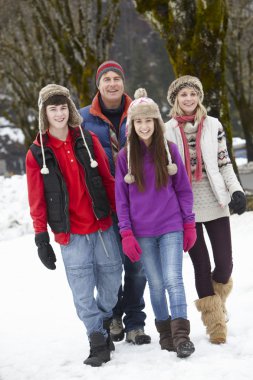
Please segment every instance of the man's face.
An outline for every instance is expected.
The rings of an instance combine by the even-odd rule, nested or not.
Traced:
[[[124,83],[122,78],[118,73],[111,71],[109,71],[104,74],[101,77],[98,88],[100,92],[103,101],[106,107],[110,109],[111,108],[115,108],[119,107],[121,102],[122,96],[124,92]]]

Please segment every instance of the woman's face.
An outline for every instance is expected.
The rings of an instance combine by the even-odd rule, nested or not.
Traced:
[[[146,146],[149,146],[151,144],[152,140],[152,136],[154,132],[154,119],[152,118],[147,118],[143,117],[145,118],[135,118],[133,124],[134,122],[134,126],[136,133],[140,139],[141,140],[145,143]]]
[[[199,101],[199,97],[197,92],[193,89],[188,87],[185,87],[178,92],[177,97],[179,106],[185,115],[190,115],[194,114]]]

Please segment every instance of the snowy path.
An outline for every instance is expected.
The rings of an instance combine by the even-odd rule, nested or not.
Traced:
[[[116,344],[116,351],[113,355],[113,360],[100,368],[91,368],[83,365],[82,361],[88,355],[88,345],[82,324],[76,316],[71,294],[67,284],[58,246],[54,245],[58,258],[56,271],[52,272],[43,267],[37,256],[32,233],[10,240],[0,241],[0,372],[0,380],[74,380],[79,379],[94,380],[171,380],[240,380],[252,379],[253,367],[253,240],[253,211],[240,216],[232,216],[231,220],[234,252],[234,271],[233,275],[235,287],[228,304],[230,314],[228,343],[222,346],[209,345],[202,323],[193,302],[196,297],[192,267],[189,257],[184,255],[184,276],[192,330],[191,336],[197,351],[189,358],[185,360],[178,359],[175,354],[161,351],[158,344],[158,336],[153,324],[153,314],[149,300],[148,288],[146,292],[146,311],[148,315],[146,330],[152,337],[152,343],[146,346],[136,347],[123,342]]]

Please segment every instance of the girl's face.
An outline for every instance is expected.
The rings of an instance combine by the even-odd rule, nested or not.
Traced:
[[[193,89],[188,87],[185,87],[178,92],[177,97],[179,106],[185,115],[192,115],[194,114],[199,101],[199,97],[197,92]]]
[[[145,143],[146,146],[149,146],[151,144],[152,140],[152,136],[154,132],[154,120],[153,118],[143,117],[141,118],[135,118],[134,121],[134,126],[136,133],[140,139],[141,140]]]

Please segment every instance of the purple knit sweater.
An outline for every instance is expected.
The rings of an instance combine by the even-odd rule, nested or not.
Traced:
[[[117,158],[115,182],[116,190],[115,189],[117,214],[119,221],[119,227],[121,231],[131,229],[136,237],[152,237],[175,231],[183,231],[183,223],[191,223],[195,221],[192,210],[193,204],[193,195],[186,171],[177,147],[174,143],[170,143],[170,147],[172,159],[178,168],[177,174],[170,177],[167,186],[157,190],[155,186],[155,168],[147,148],[143,145],[145,192],[140,192],[135,183],[129,185],[124,181],[124,177],[127,173],[127,160],[125,148],[120,151]]]

